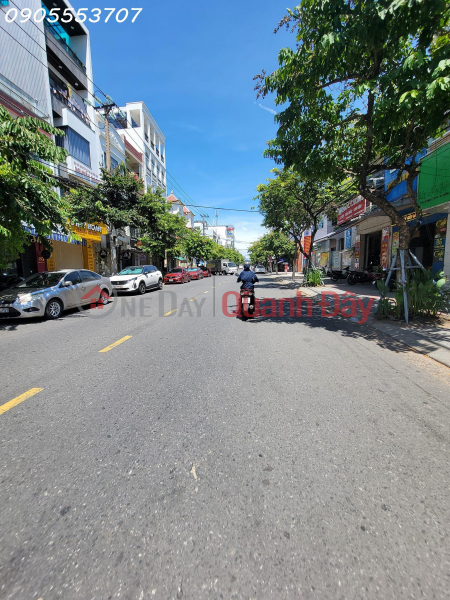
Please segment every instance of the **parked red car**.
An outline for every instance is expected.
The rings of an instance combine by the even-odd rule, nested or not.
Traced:
[[[190,274],[191,279],[196,279],[198,280],[203,279],[204,275],[202,269],[198,268],[189,268],[188,270],[189,276]]]
[[[203,272],[204,277],[212,277],[211,270],[206,267],[202,266],[200,268]]]
[[[183,268],[173,268],[165,274],[164,279],[164,284],[171,283],[185,283],[190,281],[191,277],[187,270]]]

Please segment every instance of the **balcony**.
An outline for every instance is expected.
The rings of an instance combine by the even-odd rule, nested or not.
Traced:
[[[89,127],[91,127],[91,123],[84,107],[84,103],[80,100],[82,104],[79,103],[74,96],[70,97],[67,92],[56,88],[57,87],[51,86],[50,87],[52,98],[52,107],[54,112],[60,116],[62,116],[62,108],[66,107],[85,123]]]
[[[71,49],[59,34],[57,30],[44,20],[45,26],[45,33],[48,56],[49,63],[61,72],[65,79],[76,89],[87,89],[88,83],[85,66],[78,57]]]

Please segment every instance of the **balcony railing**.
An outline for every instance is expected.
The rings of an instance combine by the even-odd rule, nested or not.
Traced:
[[[56,88],[54,86],[50,86],[51,91],[54,96],[64,104],[84,122],[87,126],[91,127],[91,123],[87,114],[87,113],[74,97],[70,97],[67,92]]]
[[[86,67],[78,57],[73,51],[67,44],[65,40],[61,37],[57,29],[46,20],[44,22],[46,28],[51,34],[59,43],[62,47],[81,70],[86,74]]]

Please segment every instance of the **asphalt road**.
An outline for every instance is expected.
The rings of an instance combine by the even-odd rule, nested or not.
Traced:
[[[57,321],[0,322],[0,599],[5,600],[87,600],[327,598],[448,598],[450,589],[449,496],[449,430],[450,378],[447,369],[347,319],[277,316],[246,321],[222,315],[222,293],[238,289],[234,277],[218,277],[149,293],[142,297],[116,299],[105,309],[73,311]],[[257,295],[281,297],[289,295],[268,278],[263,279]],[[29,397],[15,406],[5,404],[31,390]]]

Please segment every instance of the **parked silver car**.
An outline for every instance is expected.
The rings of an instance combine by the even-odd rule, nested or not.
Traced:
[[[71,308],[88,304],[106,304],[112,294],[112,288],[110,279],[88,270],[71,270],[52,271],[35,274],[12,287],[0,293],[0,318],[21,318],[40,317],[44,316],[50,319],[56,319],[61,316],[63,311]]]

